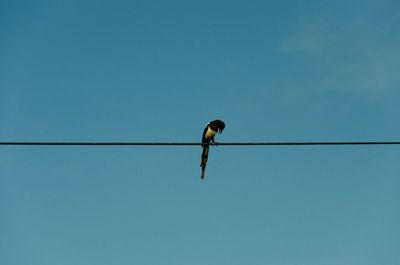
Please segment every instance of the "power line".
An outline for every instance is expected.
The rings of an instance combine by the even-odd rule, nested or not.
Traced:
[[[17,146],[200,146],[204,144],[195,142],[66,142],[62,141],[58,142],[50,141],[1,141],[0,145]],[[230,142],[210,144],[205,145],[226,146],[311,146],[334,145],[400,145],[400,141],[308,141],[304,142]]]

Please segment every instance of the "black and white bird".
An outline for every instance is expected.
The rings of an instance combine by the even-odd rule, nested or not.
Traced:
[[[225,127],[225,123],[223,121],[219,120],[215,120],[208,123],[203,131],[202,142],[202,143],[206,145],[202,145],[202,149],[201,162],[200,166],[202,169],[201,179],[205,178],[204,177],[209,151],[209,144],[214,144],[215,142],[214,136],[215,137],[217,133],[221,134]]]

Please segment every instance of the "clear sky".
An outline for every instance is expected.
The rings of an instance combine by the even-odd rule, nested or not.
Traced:
[[[200,141],[205,123],[216,118],[225,120],[226,128],[216,141],[273,141],[400,140],[399,108],[400,64],[400,5],[398,1],[160,1],[43,1],[3,1],[0,6],[0,141]],[[205,181],[200,180],[200,147],[4,147],[0,148],[0,265],[163,264],[192,265],[202,264],[345,265],[400,265],[400,146],[254,147],[211,147]]]

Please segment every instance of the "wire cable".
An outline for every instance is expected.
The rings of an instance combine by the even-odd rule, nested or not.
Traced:
[[[186,142],[84,142],[86,141],[79,142],[49,141],[1,141],[0,145],[5,146],[199,146],[203,145],[218,146],[318,146],[327,145],[331,146],[336,145],[400,145],[400,141],[315,141],[293,142],[227,142],[210,143]]]

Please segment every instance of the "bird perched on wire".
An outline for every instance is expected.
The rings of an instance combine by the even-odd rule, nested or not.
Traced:
[[[204,177],[209,151],[209,144],[215,144],[215,140],[214,138],[217,133],[221,134],[225,127],[225,123],[223,121],[219,120],[215,120],[210,122],[206,125],[206,126],[203,132],[202,140],[203,146],[202,144],[202,149],[201,162],[200,166],[202,169],[201,179],[205,178]]]

